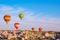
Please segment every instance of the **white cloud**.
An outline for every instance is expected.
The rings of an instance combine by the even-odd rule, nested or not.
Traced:
[[[0,6],[1,10],[0,8],[0,29],[8,29],[12,30],[16,28],[14,28],[14,23],[17,22],[21,23],[20,24],[20,28],[18,29],[27,29],[31,30],[32,27],[35,27],[36,29],[36,30],[41,26],[42,26],[44,31],[51,31],[49,30],[56,31],[60,31],[60,26],[59,28],[60,24],[60,19],[56,18],[43,17],[39,17],[40,13],[39,15],[35,15],[34,12],[29,11],[23,8],[20,8],[16,7],[16,8],[8,6]],[[3,19],[3,17],[6,13],[10,14],[12,17],[10,22],[8,23],[10,24],[6,24]],[[18,17],[19,13],[22,13],[20,12],[24,13],[25,16],[23,20],[20,20],[19,15]]]

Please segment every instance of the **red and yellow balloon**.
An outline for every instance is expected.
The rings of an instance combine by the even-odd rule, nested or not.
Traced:
[[[11,19],[11,16],[7,14],[7,15],[4,16],[4,19],[7,24],[8,24]]]

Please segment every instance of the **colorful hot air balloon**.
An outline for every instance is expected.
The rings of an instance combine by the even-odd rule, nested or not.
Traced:
[[[20,13],[22,14],[19,14],[19,18],[22,19],[24,18],[24,14]]]
[[[8,24],[11,19],[11,16],[9,15],[5,15],[4,18],[5,22]]]
[[[19,23],[15,23],[14,25],[16,29],[18,29],[20,25]]]
[[[41,27],[37,30],[42,31],[42,27]]]
[[[32,32],[33,31],[36,29],[32,28]]]

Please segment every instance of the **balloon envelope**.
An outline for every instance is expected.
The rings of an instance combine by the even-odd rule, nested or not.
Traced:
[[[32,28],[32,32],[33,31],[36,29]]]
[[[37,30],[42,31],[42,27],[41,27]]]
[[[4,18],[5,22],[8,24],[11,19],[11,16],[9,15],[5,15]]]
[[[20,13],[22,14],[19,14],[19,18],[21,19],[24,18],[24,14]]]
[[[18,29],[20,25],[19,23],[15,23],[14,25],[16,29]]]

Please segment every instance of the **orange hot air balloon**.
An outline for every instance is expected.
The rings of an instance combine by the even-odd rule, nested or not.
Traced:
[[[37,30],[42,31],[42,27],[41,27]]]
[[[14,25],[16,29],[18,29],[20,25],[19,23],[15,23]]]
[[[8,24],[11,19],[11,16],[9,15],[5,15],[4,18],[5,22]]]
[[[32,28],[32,32],[33,31],[36,29]]]

